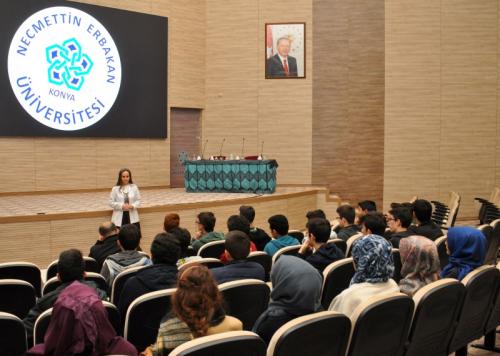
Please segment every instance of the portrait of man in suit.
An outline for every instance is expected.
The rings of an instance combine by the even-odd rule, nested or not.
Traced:
[[[297,77],[297,63],[296,58],[289,55],[291,42],[288,38],[284,37],[280,37],[277,41],[276,45],[278,53],[267,60],[267,75],[271,77]]]
[[[266,53],[265,78],[272,79],[305,78],[305,23],[278,23],[276,24],[266,24]]]

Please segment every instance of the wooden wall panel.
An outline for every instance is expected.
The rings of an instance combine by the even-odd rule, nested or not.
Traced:
[[[439,196],[439,177],[440,165],[439,146],[441,127],[440,117],[441,107],[441,59],[439,47],[440,41],[440,2],[434,0],[387,1],[386,2],[386,89],[384,175],[384,209],[388,209],[390,203],[410,200],[415,195],[426,198]],[[428,155],[422,153],[429,149]]]
[[[424,1],[400,1],[386,0],[386,134],[384,201],[386,207],[392,201],[400,201],[418,193],[425,198],[447,201],[449,191],[454,190],[462,196],[461,217],[474,217],[478,213],[472,199],[477,196],[487,197],[498,181],[498,114],[498,68],[499,0],[476,1],[456,0]],[[403,137],[396,133],[406,131]]]
[[[31,191],[35,190],[35,140],[28,138],[0,138],[0,162],[2,162],[2,169],[0,173],[2,184],[0,189],[3,191]]]
[[[223,155],[241,154],[242,140],[245,136],[247,155],[256,154],[258,145],[258,84],[257,80],[258,72],[258,36],[259,32],[258,21],[258,1],[249,2],[242,0],[227,2],[222,2],[214,0],[207,0],[206,29],[206,108],[202,120],[202,129],[203,145],[208,138],[205,156],[218,155],[222,140],[226,139],[222,152]]]
[[[313,2],[309,0],[296,1],[292,7],[288,1],[283,0],[273,1],[259,0],[258,62],[259,68],[257,77],[259,81],[259,99],[258,103],[259,117],[259,140],[265,142],[264,154],[270,157],[275,157],[280,165],[278,169],[278,184],[311,184],[312,171],[312,82],[312,66],[314,58],[314,54],[312,50],[314,41],[313,34],[314,23],[312,14],[313,8]],[[282,80],[264,79],[265,61],[265,23],[288,22],[306,22],[306,79]]]
[[[312,42],[311,0],[304,0],[295,3],[292,7],[285,1],[270,2],[266,1],[250,2],[241,0],[223,3],[219,1],[209,0],[207,4],[207,67],[206,78],[207,101],[203,121],[203,138],[208,139],[207,154],[218,154],[221,139],[226,138],[223,151],[224,155],[241,154],[242,140],[245,136],[245,154],[259,154],[261,142],[265,141],[264,154],[279,161],[278,183],[310,183],[311,129],[311,79],[283,80],[264,80],[264,27],[266,22],[307,22],[306,31],[308,49]],[[309,72],[311,52],[307,51],[306,68]]]
[[[2,248],[0,251],[0,263],[11,261],[25,261],[34,263],[43,268],[51,262],[50,245],[50,221],[45,222],[18,223],[8,224],[2,224],[1,230],[2,244]]]
[[[317,184],[328,184],[331,190],[347,200],[356,201],[363,199],[372,199],[381,204],[382,200],[384,169],[383,158],[384,144],[384,1],[354,0],[314,1],[314,55],[313,114],[312,183]]]

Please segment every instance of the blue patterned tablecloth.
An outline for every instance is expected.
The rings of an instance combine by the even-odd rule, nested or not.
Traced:
[[[276,160],[228,160],[224,161],[206,160],[198,160],[194,161],[188,160],[184,162],[184,175],[186,192],[238,192],[249,193],[270,194],[275,192],[276,184],[276,172],[278,165]]]

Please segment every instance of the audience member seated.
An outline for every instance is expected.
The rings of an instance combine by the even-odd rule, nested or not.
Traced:
[[[339,312],[351,317],[357,306],[368,298],[381,293],[399,292],[399,285],[391,278],[394,272],[394,263],[392,255],[392,245],[383,237],[376,235],[368,235],[358,241],[353,247],[352,256],[356,271],[350,283],[350,287],[345,290],[332,300],[328,310]]]
[[[133,356],[138,354],[135,347],[124,339],[117,336],[115,331],[109,320],[105,309],[95,290],[75,280],[63,290],[55,303],[50,323],[46,332],[43,344],[36,345],[25,354],[28,355],[101,355],[116,354]]]
[[[171,232],[171,230],[176,228],[180,228],[180,216],[176,213],[169,213],[165,215],[164,222],[164,231],[167,232]]]
[[[255,211],[252,206],[246,206],[242,205],[244,206],[240,206],[239,211],[240,215],[244,217],[249,221],[250,225],[250,230],[249,234],[250,240],[254,243],[258,251],[263,251],[265,246],[271,239],[270,237],[264,230],[254,226]]]
[[[315,218],[319,218],[326,219],[326,215],[322,209],[318,209],[316,210],[308,211],[306,214],[306,218],[308,221]]]
[[[280,249],[284,247],[291,246],[299,245],[299,242],[294,238],[288,235],[289,225],[287,218],[283,215],[274,215],[269,218],[268,221],[270,228],[271,234],[273,239],[265,245],[264,252],[272,256]]]
[[[280,257],[272,269],[271,274],[272,289],[271,294],[271,300],[268,308],[256,321],[252,331],[257,333],[268,345],[274,333],[283,325],[295,318],[322,310],[320,299],[321,299],[322,278],[319,272],[307,262],[295,256],[284,255]]]
[[[151,263],[150,259],[137,251],[137,247],[139,246],[140,238],[140,232],[136,225],[132,224],[126,224],[121,227],[119,234],[118,242],[121,249],[121,252],[108,256],[104,263],[100,273],[105,279],[109,288],[111,288],[113,281],[117,274],[126,269],[132,267],[150,265]]]
[[[308,237],[301,247],[297,256],[303,258],[320,272],[322,273],[325,268],[331,263],[340,259],[344,258],[344,254],[334,243],[327,244],[325,243],[329,240],[331,229],[330,223],[325,218],[313,218],[308,221],[307,225]]]
[[[200,249],[200,247],[209,242],[216,241],[224,239],[224,234],[221,232],[213,232],[215,226],[216,220],[215,215],[211,212],[202,212],[198,214],[196,222],[197,226],[197,230],[195,234],[194,240],[192,241],[191,245],[196,252]]]
[[[167,233],[160,233],[154,238],[150,249],[153,265],[144,268],[138,271],[135,276],[131,277],[125,284],[120,295],[118,308],[123,321],[129,305],[138,297],[144,294],[155,291],[175,287],[177,279],[177,263],[180,253],[180,249],[177,238],[173,234]]]
[[[432,212],[432,206],[430,202],[426,200],[422,199],[417,199],[413,204],[413,214],[418,224],[409,226],[409,231],[416,235],[424,236],[434,241],[439,237],[444,235],[441,228],[435,223],[431,220]]]
[[[36,304],[29,312],[23,321],[27,332],[28,339],[31,340],[33,335],[33,330],[34,324],[39,315],[46,310],[51,308],[63,290],[76,280],[95,289],[101,299],[106,299],[107,295],[105,291],[98,289],[96,284],[90,281],[84,281],[85,272],[84,267],[84,262],[82,254],[78,249],[71,249],[62,252],[59,256],[57,267],[57,277],[62,283],[58,288],[38,299]]]
[[[317,218],[327,219],[325,212],[321,209],[317,209],[317,210],[308,211],[306,214],[306,218],[308,222],[312,219]],[[336,231],[331,230],[329,238],[334,239],[332,238],[337,238],[337,236]],[[306,230],[304,230],[304,236],[307,236],[307,222],[306,224]],[[305,238],[300,242],[304,243],[306,239]]]
[[[359,202],[355,209],[356,215],[356,224],[360,225],[360,218],[370,212],[375,212],[377,211],[376,204],[374,201],[370,200],[365,200],[360,202]]]
[[[250,278],[265,281],[265,272],[263,267],[259,263],[247,261],[247,258],[250,252],[250,239],[243,231],[233,230],[228,233],[225,238],[225,259],[229,263],[222,267],[215,268],[211,270],[215,279],[219,284],[235,280]]]
[[[341,239],[347,242],[350,237],[360,232],[360,229],[358,225],[354,224],[356,215],[355,210],[352,206],[345,204],[347,205],[342,205],[338,207],[336,211],[339,217],[339,228],[336,234],[337,238]]]
[[[222,306],[223,302],[221,295],[210,271],[205,266],[193,266],[186,269],[179,277],[176,291],[172,297],[172,310],[167,316],[166,320],[160,326],[156,343],[144,351],[144,355],[166,355],[176,347],[194,338],[230,331],[237,331],[242,330],[242,323],[238,319],[226,315]]]
[[[360,220],[361,231],[365,236],[375,234],[373,235],[384,236],[386,226],[386,221],[384,215],[378,212],[370,212],[361,217]]]
[[[440,266],[440,262],[436,246],[433,241],[425,237],[414,235],[401,240],[399,247],[400,257],[402,266],[401,271],[401,278],[399,285],[401,292],[406,294],[411,297],[421,288],[439,279]]]
[[[486,239],[482,232],[477,229],[470,227],[463,226],[461,227],[453,227],[448,230],[446,242],[446,246],[449,257],[449,262],[441,272],[441,278],[453,278],[461,280],[470,272],[483,265],[486,253],[486,248],[487,244]]]
[[[412,214],[410,210],[406,208],[402,207],[397,207],[390,210],[387,215],[387,224],[391,233],[388,236],[394,248],[399,248],[400,240],[409,236],[414,235],[414,233],[408,231],[408,227],[412,224]]]
[[[176,237],[179,243],[180,249],[180,256],[177,262],[177,267],[182,265],[193,260],[201,259],[201,256],[194,255],[194,249],[190,248],[191,240],[191,234],[187,229],[178,227],[174,227],[169,230],[169,232]]]
[[[228,232],[234,231],[238,231],[242,232],[249,237],[250,229],[250,224],[248,220],[244,217],[240,215],[233,215],[228,218],[227,223]],[[229,262],[225,253],[223,253],[219,259],[225,264]],[[250,240],[250,252],[258,251],[255,244]]]
[[[97,262],[99,269],[101,269],[105,259],[110,255],[120,252],[120,248],[118,245],[118,234],[119,230],[112,221],[108,221],[103,223],[99,227],[99,238],[96,242],[91,248],[89,254],[90,257],[94,258]]]

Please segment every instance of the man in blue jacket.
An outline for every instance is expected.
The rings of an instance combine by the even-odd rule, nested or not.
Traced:
[[[300,245],[297,239],[293,237],[288,235],[289,225],[287,218],[283,215],[274,215],[269,218],[268,221],[270,227],[271,235],[273,239],[265,245],[264,252],[272,256],[280,249],[289,246]]]
[[[263,267],[258,263],[246,260],[250,252],[250,240],[247,234],[241,231],[233,230],[226,234],[225,243],[225,254],[228,264],[222,267],[215,268],[211,270],[218,284],[241,279],[257,279],[265,281],[265,272]]]

